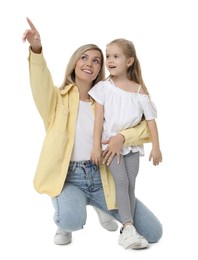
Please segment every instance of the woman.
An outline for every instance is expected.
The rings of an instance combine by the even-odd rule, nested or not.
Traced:
[[[41,193],[46,193],[51,197],[55,210],[54,219],[58,227],[54,240],[55,244],[68,244],[72,241],[72,231],[81,230],[86,222],[86,205],[91,205],[105,212],[119,221],[121,221],[116,208],[115,193],[115,189],[113,179],[105,164],[107,160],[113,158],[116,153],[118,157],[123,144],[132,145],[139,144],[150,141],[149,133],[145,122],[143,122],[134,129],[125,130],[109,140],[107,148],[104,152],[104,158],[103,163],[99,167],[90,161],[90,153],[92,148],[93,136],[94,115],[92,111],[94,107],[94,103],[89,97],[88,92],[92,86],[104,78],[104,64],[102,51],[96,45],[92,44],[85,45],[76,50],[72,56],[68,64],[65,75],[65,80],[60,88],[55,87],[43,55],[40,36],[37,30],[30,20],[27,18],[30,29],[26,30],[23,36],[23,40],[29,42],[30,46],[29,64],[30,74],[30,83],[35,103],[44,122],[46,134],[36,172],[34,183],[36,190]],[[145,237],[150,242],[156,242],[161,238],[162,232],[162,227],[158,220],[141,202],[137,200],[134,216],[134,225],[139,233]]]

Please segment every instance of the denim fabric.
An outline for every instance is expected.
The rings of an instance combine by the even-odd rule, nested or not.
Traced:
[[[54,218],[55,223],[62,229],[69,232],[76,231],[82,229],[86,222],[87,214],[86,210],[86,206],[89,205],[95,206],[106,212],[106,213],[111,215],[120,222],[120,218],[117,210],[108,210],[105,199],[99,170],[98,166],[94,164],[90,161],[83,161],[79,162],[71,162],[69,168],[67,178],[61,194],[51,199],[55,209]],[[136,200],[136,204],[134,216],[134,225],[139,233],[145,237],[149,242],[157,242],[161,238],[162,234],[162,226],[158,219],[154,215],[146,206],[137,199]]]

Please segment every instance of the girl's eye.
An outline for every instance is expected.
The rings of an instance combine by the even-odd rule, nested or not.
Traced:
[[[106,59],[109,59],[111,57],[108,55],[106,55]]]

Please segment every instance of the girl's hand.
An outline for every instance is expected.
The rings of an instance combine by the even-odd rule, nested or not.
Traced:
[[[149,161],[153,160],[153,165],[159,165],[160,162],[162,162],[162,154],[160,150],[161,149],[152,149],[150,153],[149,160]]]
[[[123,144],[125,140],[123,135],[119,133],[115,136],[112,137],[108,140],[103,141],[102,143],[104,144],[108,144],[107,148],[102,152],[102,162],[104,165],[107,161],[107,165],[109,165],[113,159],[116,154],[117,158],[117,162],[119,165],[120,161],[120,154]]]
[[[27,21],[30,27],[30,29],[27,29],[24,33],[22,37],[22,39],[25,43],[26,39],[29,43],[31,47],[31,50],[36,53],[41,53],[42,47],[41,42],[40,35],[36,28],[33,24],[29,18],[27,18]]]

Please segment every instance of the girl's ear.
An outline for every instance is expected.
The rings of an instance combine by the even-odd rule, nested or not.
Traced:
[[[128,60],[127,64],[129,68],[134,62],[134,57],[130,57]]]

